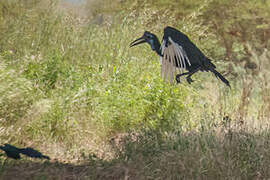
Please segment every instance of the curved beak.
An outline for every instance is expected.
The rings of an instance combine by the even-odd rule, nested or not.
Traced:
[[[143,36],[139,38],[134,41],[130,44],[130,47],[132,47],[146,42],[146,39],[145,41],[144,36]]]

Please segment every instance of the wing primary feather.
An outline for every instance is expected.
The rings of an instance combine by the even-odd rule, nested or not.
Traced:
[[[179,64],[181,69],[180,70],[182,73],[183,71],[184,68],[185,70],[185,61],[184,63],[183,58],[181,54],[182,53],[178,53],[180,52],[178,51],[176,46],[173,47],[175,47],[175,51],[179,59],[178,58],[178,62]]]
[[[175,53],[172,45],[171,44],[168,48],[170,53],[170,58],[169,65],[168,74],[170,83],[172,83],[172,81],[173,77],[172,79],[173,73],[173,61],[175,61],[174,56],[175,58]]]
[[[177,60],[177,64],[178,62],[180,72],[184,72],[183,71],[185,68],[185,62],[181,52],[178,47],[179,45],[176,43],[169,37],[169,40],[172,45],[173,46],[176,57],[178,56],[179,58]]]
[[[174,59],[172,66],[173,66],[173,72],[172,76],[175,77],[177,69],[176,62]]]
[[[182,67],[181,58],[176,50],[176,59],[177,63],[179,66],[179,71],[182,72]],[[175,66],[176,66],[176,65],[175,64]]]
[[[164,39],[161,46],[161,51],[163,55],[162,59],[161,68],[161,77],[164,78],[165,77],[164,73],[165,75],[165,66],[166,60],[167,56],[166,58],[167,54],[166,52],[165,43],[166,43]]]
[[[186,69],[186,65],[185,58],[189,66],[191,66],[191,64],[187,55],[184,49],[183,48],[183,47],[176,43],[169,37],[169,41],[173,44],[174,44],[176,49],[178,49],[175,51],[177,51],[179,56],[180,56],[182,63],[183,61],[184,69]]]
[[[168,56],[168,58],[165,62],[165,79],[167,83],[168,81],[168,72],[169,66],[168,68],[169,64],[170,56]]]
[[[191,65],[191,64],[187,55],[185,51],[182,46],[177,45],[179,46],[178,47],[180,51],[183,55],[184,57],[187,61],[189,65],[190,67]]]
[[[165,44],[166,44],[165,40],[163,40],[161,46],[161,53],[164,54]]]
[[[183,69],[186,69],[186,66],[183,55],[182,56],[181,50],[180,52],[178,47],[177,46],[179,45],[176,45],[175,49],[176,47],[176,51],[179,57],[181,65],[181,72],[183,72]]]
[[[189,67],[191,64],[187,55],[185,51],[182,46],[178,44],[171,39],[171,37],[168,38],[168,39],[170,43],[166,48],[166,41],[164,40],[162,41],[161,48],[161,52],[163,55],[163,57],[160,57],[161,67],[161,77],[167,82],[173,83],[174,79],[173,77],[177,72],[179,69],[179,72],[183,73],[187,66],[188,63]],[[178,68],[177,66],[178,64]]]
[[[164,65],[165,61],[164,63],[165,59],[165,54],[163,54],[161,68],[161,76],[163,79],[164,75]]]
[[[170,54],[169,47],[165,47],[164,53],[166,56],[164,64],[164,71],[165,69],[164,74],[164,79],[167,83],[167,78],[168,68],[168,64],[170,60]]]
[[[167,52],[167,48],[164,48],[163,60],[162,65],[162,76],[165,81],[166,81],[166,72],[167,60],[168,56]]]
[[[162,65],[162,58],[163,57],[159,56],[159,64]]]

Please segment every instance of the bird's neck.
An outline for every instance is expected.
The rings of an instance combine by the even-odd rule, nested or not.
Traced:
[[[157,39],[157,43],[156,43],[154,51],[160,56],[163,56],[161,51],[161,47],[160,49],[161,45],[160,43]]]

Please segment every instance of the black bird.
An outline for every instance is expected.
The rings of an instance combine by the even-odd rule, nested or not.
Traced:
[[[161,45],[156,35],[150,32],[146,31],[144,32],[143,36],[137,39],[130,44],[130,47],[132,47],[142,43],[147,43],[151,46],[152,50],[156,52],[159,56],[161,67],[161,75],[165,80],[169,80],[172,83],[175,75],[177,83],[180,83],[180,77],[186,75],[187,82],[190,83],[194,81],[191,78],[191,76],[198,71],[210,71],[218,78],[228,86],[230,87],[229,81],[224,77],[217,71],[215,70],[216,66],[212,63],[210,59],[205,56],[187,36],[183,33],[174,28],[168,26],[164,29],[164,33],[162,43]],[[177,75],[177,71],[180,71],[181,73]],[[189,72],[182,72],[186,70]]]
[[[49,157],[44,155],[38,151],[34,149],[29,147],[25,148],[18,148],[9,144],[4,144],[4,146],[0,146],[0,150],[1,148],[4,152],[5,150],[6,155],[11,158],[16,159],[21,159],[20,154],[23,154],[29,157],[36,158],[45,159],[49,159],[47,160],[51,159]]]
[[[3,145],[5,146],[0,146],[0,150],[1,148],[4,152],[5,150],[6,155],[11,158],[15,159],[19,159],[21,158],[20,155],[20,150],[14,146],[7,144]]]

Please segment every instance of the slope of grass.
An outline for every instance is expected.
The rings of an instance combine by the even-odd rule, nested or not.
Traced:
[[[145,1],[122,1],[109,6],[106,0],[99,2],[89,1],[87,18],[61,10],[54,1],[30,1],[26,3],[17,0],[0,3],[0,144],[9,143],[20,147],[31,146],[54,159],[49,162],[29,159],[16,162],[0,155],[0,174],[3,178],[70,179],[191,179],[196,178],[217,179],[240,179],[269,178],[268,137],[268,129],[270,101],[269,86],[269,43],[268,39],[269,13],[264,9],[270,5],[267,1],[258,3],[250,2],[243,7],[251,9],[249,13],[242,9],[238,12],[233,1]],[[146,30],[150,30],[162,37],[162,29],[167,25],[172,25],[182,30],[212,59],[222,74],[226,74],[232,85],[232,90],[228,88],[213,76],[205,72],[194,75],[195,82],[190,86],[183,78],[182,84],[172,85],[164,83],[160,76],[160,68],[157,57],[146,44],[129,49],[129,43],[141,35]],[[223,17],[212,7],[225,8],[224,14],[229,14]],[[250,20],[252,27],[246,23],[236,26],[236,24],[246,19]],[[209,14],[213,14],[215,18],[209,20]],[[259,33],[261,39],[256,38],[255,32]],[[250,7],[257,6],[257,11]]]

